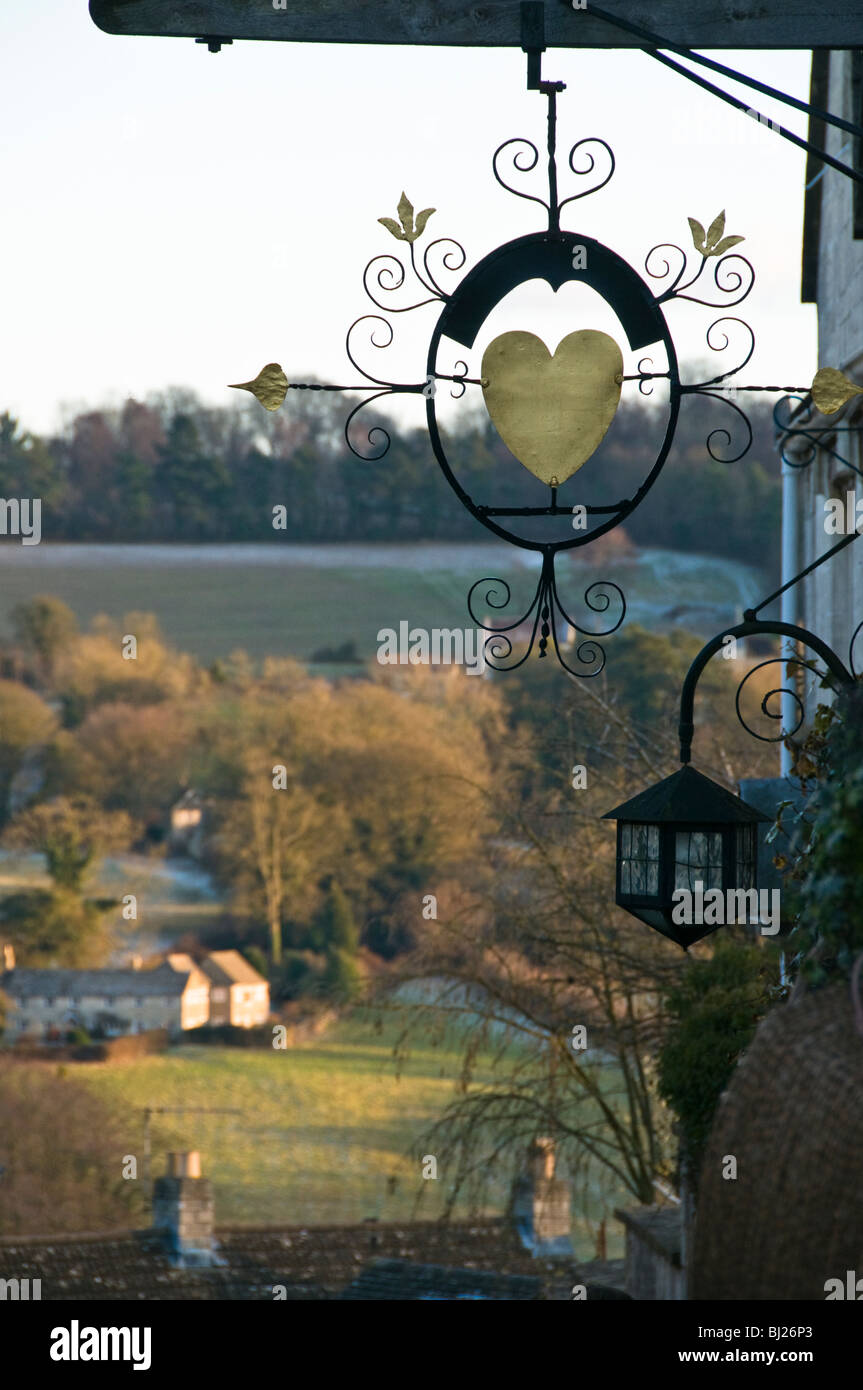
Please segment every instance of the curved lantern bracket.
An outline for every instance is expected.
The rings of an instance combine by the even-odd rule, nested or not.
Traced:
[[[698,681],[710,659],[721,649],[728,637],[741,638],[762,634],[780,635],[800,642],[821,658],[830,673],[841,686],[853,685],[856,679],[829,645],[808,629],[779,621],[760,620],[753,617],[723,631],[708,642],[693,660],[685,679],[681,694],[679,723],[680,761],[685,765],[691,761],[691,748],[694,731],[694,701]],[[761,703],[762,712],[771,719],[782,718],[767,707],[772,696],[787,694],[796,705],[799,717],[793,729],[781,731],[775,738],[766,738],[752,730],[741,714],[740,699],[743,688],[750,675],[750,670],[738,686],[736,705],[738,719],[746,730],[763,741],[777,742],[797,731],[803,720],[803,704],[796,692],[779,689],[772,690],[763,696]],[[759,664],[758,669],[773,663],[807,665],[799,656],[779,655]]]

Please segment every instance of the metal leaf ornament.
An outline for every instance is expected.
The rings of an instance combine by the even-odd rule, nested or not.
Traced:
[[[713,221],[706,232],[699,221],[691,217],[688,220],[695,248],[705,258],[723,255],[734,246],[746,239],[741,236],[733,236],[723,237],[725,226],[725,211],[723,210]]]
[[[264,367],[255,379],[246,383],[230,384],[230,389],[240,389],[250,391],[268,411],[278,410],[284,402],[289,384],[287,377],[278,363],[270,363]]]
[[[430,216],[435,212],[435,208],[427,208],[418,213],[414,220],[414,207],[403,191],[397,208],[399,222],[387,217],[382,217],[377,220],[397,239],[412,243],[416,241],[424,230]]]
[[[833,414],[857,394],[863,394],[863,388],[852,381],[842,372],[834,368],[822,368],[816,372],[812,382],[811,393],[813,402],[821,414],[828,415]]]

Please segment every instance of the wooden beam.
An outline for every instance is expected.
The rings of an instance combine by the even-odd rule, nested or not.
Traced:
[[[519,48],[521,44],[520,7],[516,0],[489,0],[482,4],[468,4],[461,0],[284,0],[284,8],[276,8],[271,0],[89,0],[93,22],[110,34],[366,44],[434,45]],[[863,48],[863,0],[604,0],[603,8],[679,44],[697,49]],[[567,0],[546,0],[546,42],[549,48],[622,48],[639,46],[639,40],[590,15],[589,9],[575,10]]]

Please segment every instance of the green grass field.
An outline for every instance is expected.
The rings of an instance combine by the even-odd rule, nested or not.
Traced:
[[[446,1154],[437,1151],[439,1181],[422,1181],[421,1159],[436,1148],[420,1144],[420,1135],[455,1095],[456,1052],[425,1045],[414,1048],[397,1076],[392,1054],[395,1031],[388,1027],[378,1034],[370,1021],[357,1018],[343,1021],[321,1040],[279,1052],[238,1049],[181,1046],[164,1055],[121,1064],[80,1065],[74,1075],[128,1120],[128,1152],[137,1155],[142,1174],[143,1107],[200,1107],[236,1109],[240,1114],[157,1115],[152,1122],[152,1173],[165,1172],[165,1155],[170,1149],[200,1149],[205,1173],[215,1182],[217,1221],[226,1224],[339,1224],[375,1217],[383,1221],[433,1218],[441,1212],[447,1184]],[[589,1228],[577,1218],[575,1229],[580,1254],[593,1255]],[[490,1187],[486,1212],[499,1214],[505,1206],[506,1190]],[[595,1192],[588,1212],[594,1230],[604,1199]],[[617,1255],[617,1237],[609,1221],[609,1255]],[[606,1192],[606,1209],[620,1202]]]
[[[271,546],[226,547],[78,546],[0,547],[0,630],[9,631],[9,615],[14,606],[39,594],[55,594],[70,605],[84,626],[102,612],[118,620],[131,611],[155,613],[169,642],[208,663],[241,647],[253,657],[290,656],[306,661],[316,650],[353,641],[363,661],[375,657],[378,630],[406,620],[416,627],[464,628],[472,625],[466,602],[471,585],[485,576],[503,576],[513,584],[510,619],[525,611],[534,595],[536,571],[525,570],[523,557],[503,544],[444,545],[418,543],[414,545],[305,547],[290,556]],[[630,621],[649,625],[683,621],[678,610],[682,583],[694,608],[693,627],[714,630],[754,597],[762,585],[755,572],[737,563],[659,551],[597,570],[560,560],[561,596],[575,614],[584,610],[581,600],[585,587],[597,578],[618,579],[626,590]],[[322,674],[351,673],[357,667],[322,668]],[[480,613],[492,611],[478,598]]]
[[[95,553],[92,563],[4,563],[0,571],[0,628],[9,631],[9,615],[14,606],[42,593],[55,594],[71,606],[83,626],[102,612],[116,619],[131,611],[154,612],[168,641],[207,664],[242,647],[255,659],[271,656],[291,656],[306,661],[319,648],[353,641],[364,661],[376,654],[378,629],[406,619],[417,627],[465,627],[471,624],[465,601],[471,583],[491,569],[457,571],[390,565],[352,567],[349,554],[331,566],[265,564],[237,561],[221,565],[210,557],[199,564],[175,564],[161,557],[150,563],[145,555],[106,565]]]
[[[354,1021],[340,1026],[320,1040],[281,1051],[181,1046],[163,1055],[127,1063],[77,1067],[75,1076],[129,1117],[129,1153],[143,1154],[143,1108],[189,1106],[236,1109],[237,1115],[193,1114],[156,1116],[152,1126],[153,1175],[165,1171],[165,1155],[170,1149],[196,1148],[202,1151],[206,1174],[215,1182],[219,1220],[228,1223],[328,1223],[409,1217],[421,1192],[419,1216],[439,1215],[444,1183],[421,1182],[419,1135],[453,1095],[454,1056],[429,1047],[416,1050],[397,1077],[392,1055],[392,1039],[377,1034],[371,1024]]]

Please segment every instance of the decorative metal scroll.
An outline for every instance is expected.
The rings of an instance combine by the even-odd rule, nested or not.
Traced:
[[[863,433],[863,426],[856,424],[849,425],[813,423],[818,412],[811,396],[784,395],[777,401],[773,411],[773,419],[782,462],[789,467],[800,469],[810,466],[819,454],[828,456],[862,478],[863,471],[826,441],[840,435],[858,435]]]
[[[491,634],[484,642],[485,663],[498,670],[513,670],[524,664],[536,646],[540,659],[546,656],[550,639],[559,662],[570,674],[582,677],[599,675],[605,664],[607,655],[597,639],[611,635],[622,625],[626,611],[625,597],[619,586],[609,581],[596,581],[587,588],[584,595],[585,606],[593,613],[608,613],[613,620],[608,627],[589,629],[574,621],[564,608],[558,592],[552,553],[546,553],[543,558],[540,580],[532,602],[522,616],[511,622],[493,623],[484,611],[482,618],[475,606],[475,596],[480,597],[487,608],[502,609],[509,604],[511,596],[509,584],[503,578],[486,578],[476,582],[468,593],[468,607],[471,618],[478,626]],[[524,654],[510,661],[514,651],[512,636],[519,633],[525,644]]]
[[[788,653],[767,658],[750,669],[739,682],[735,696],[735,708],[739,722],[750,735],[763,742],[781,742],[797,733],[805,721],[805,702],[795,684],[781,684],[765,692],[760,699],[760,712],[768,720],[781,725],[773,735],[760,732],[750,724],[743,708],[744,694],[749,683],[758,671],[775,664],[786,668],[786,679],[790,679],[790,668],[816,675],[822,684],[843,686],[855,683],[854,666],[849,670],[831,648],[821,639],[805,628],[777,621],[760,620],[748,614],[743,623],[727,629],[710,640],[693,660],[685,679],[681,695],[679,731],[681,763],[690,763],[694,727],[694,702],[698,681],[710,659],[721,649],[729,637],[738,638],[767,634],[782,636],[809,650],[824,663],[825,670],[819,667],[814,658]],[[859,626],[851,640],[851,652],[860,630]],[[794,712],[787,723],[789,710]]]
[[[707,435],[706,448],[712,459],[729,463],[742,459],[752,443],[753,428],[735,396],[742,391],[804,391],[803,387],[728,386],[752,358],[756,339],[748,322],[731,313],[751,293],[756,272],[738,248],[744,237],[726,234],[724,211],[706,227],[690,217],[691,251],[669,242],[652,247],[644,261],[645,278],[608,246],[561,226],[563,211],[607,186],[615,171],[614,151],[600,137],[582,137],[571,146],[561,172],[557,162],[557,96],[564,84],[539,83],[548,104],[547,158],[541,184],[534,176],[542,161],[538,145],[522,136],[506,140],[495,150],[491,168],[499,187],[542,208],[542,229],[497,247],[463,274],[467,253],[459,242],[444,235],[425,241],[433,207],[417,211],[403,192],[394,216],[378,219],[402,248],[373,256],[363,271],[363,286],[374,310],[357,318],[346,334],[346,354],[358,379],[349,386],[288,382],[278,364],[269,364],[254,382],[241,383],[269,409],[278,409],[291,389],[359,393],[344,422],[347,447],[363,462],[378,463],[391,447],[390,429],[378,418],[364,425],[362,412],[396,394],[424,397],[430,442],[443,475],[464,506],[490,533],[541,556],[540,577],[528,611],[492,627],[485,654],[491,667],[514,670],[535,650],[544,658],[550,642],[560,662],[576,676],[596,676],[606,663],[601,639],[620,628],[627,606],[619,586],[599,581],[585,592],[586,624],[569,618],[558,596],[554,567],[557,552],[588,544],[624,521],[651,489],[669,456],[683,397],[696,395],[721,404],[729,414]],[[474,498],[463,485],[438,420],[438,391],[457,399],[478,388],[502,442],[547,491],[537,505],[499,506]],[[569,282],[590,286],[617,315],[635,371],[626,371],[622,349],[609,335],[588,329],[569,334],[553,353],[528,331],[503,334],[487,346],[479,371],[468,368],[469,355],[489,315],[515,288],[539,278],[556,291]],[[632,497],[582,505],[571,484],[566,501],[560,494],[570,478],[595,455],[627,387],[650,396],[658,380],[667,386],[659,448]],[[735,364],[704,380],[682,383],[666,310],[675,301],[721,311],[705,331],[709,350],[728,354]],[[372,359],[394,345],[396,316],[434,311],[424,371],[411,381],[397,381]],[[524,518],[567,518],[565,533],[541,538],[518,529]],[[473,617],[476,592],[484,584],[493,584],[492,608],[506,608],[512,596],[505,581],[480,580],[470,591],[468,605]],[[615,619],[600,629],[591,625],[590,614],[608,611]],[[583,514],[584,528],[573,529],[574,502]],[[575,634],[571,645],[561,638],[565,627]]]

